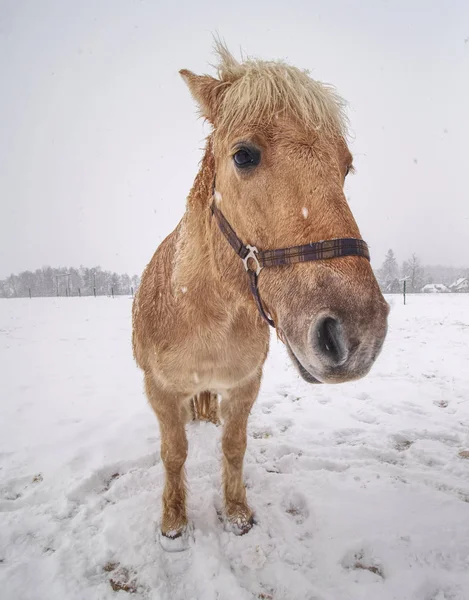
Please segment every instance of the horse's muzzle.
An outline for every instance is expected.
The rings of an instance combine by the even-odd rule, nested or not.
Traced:
[[[351,323],[347,324],[337,315],[321,313],[310,324],[306,339],[306,344],[295,345],[289,339],[286,344],[291,359],[302,378],[311,383],[339,383],[359,379],[368,373],[382,347],[386,332],[385,326],[379,334],[375,331],[363,329],[359,330]]]

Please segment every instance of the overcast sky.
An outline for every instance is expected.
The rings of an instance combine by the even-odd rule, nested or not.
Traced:
[[[101,265],[105,269],[140,274],[158,244],[182,217],[186,197],[197,170],[207,126],[197,119],[195,107],[177,70],[185,67],[199,73],[210,72],[212,32],[218,31],[232,51],[269,58],[284,58],[296,66],[310,69],[314,78],[334,84],[350,105],[356,174],[347,180],[347,193],[364,238],[370,243],[375,266],[381,263],[387,249],[393,247],[400,262],[415,252],[426,262],[469,267],[469,1],[432,1],[258,0],[254,2],[125,0],[0,0],[0,276],[49,264],[55,266]]]

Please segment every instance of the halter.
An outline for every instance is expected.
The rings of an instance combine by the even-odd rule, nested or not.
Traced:
[[[340,238],[316,242],[304,245],[271,250],[260,251],[254,246],[244,244],[237,235],[216,204],[215,198],[211,205],[211,211],[221,231],[235,252],[242,260],[249,279],[250,288],[261,316],[270,326],[275,327],[274,322],[265,310],[262,303],[258,287],[258,280],[261,270],[266,267],[289,265],[295,263],[323,260],[347,256],[362,256],[370,261],[369,248],[364,240],[353,238]]]

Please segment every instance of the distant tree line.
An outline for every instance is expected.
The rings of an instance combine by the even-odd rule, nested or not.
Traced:
[[[136,291],[140,283],[140,278],[136,275],[131,276],[103,270],[99,266],[90,268],[82,266],[78,268],[70,267],[54,268],[47,266],[33,271],[25,271],[18,274],[12,274],[4,280],[0,280],[0,297],[7,298],[23,297],[78,296],[129,295]],[[426,284],[442,284],[449,286],[459,278],[469,278],[469,268],[464,269],[442,266],[423,266],[419,258],[414,254],[399,266],[394,252],[390,249],[387,253],[381,268],[377,270],[376,275],[382,291],[388,293],[400,293],[403,288],[403,281],[406,280],[406,288],[409,293],[419,293]]]
[[[406,280],[406,288],[409,293],[416,293],[421,292],[423,287],[428,284],[442,284],[449,287],[453,283],[459,278],[469,278],[469,268],[465,269],[435,265],[422,265],[420,260],[414,253],[409,259],[404,261],[400,267],[392,248],[387,253],[380,269],[376,273],[378,281],[382,290],[387,293],[398,293],[402,291],[403,287],[403,281]]]
[[[75,296],[110,295],[129,294],[136,291],[140,282],[138,275],[131,276],[103,270],[99,266],[91,268],[80,266],[79,268],[69,267],[54,268],[48,266],[32,271],[25,271],[18,274],[13,274],[0,282],[0,297],[8,298],[21,297]]]

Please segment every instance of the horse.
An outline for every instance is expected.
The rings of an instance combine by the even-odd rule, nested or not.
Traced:
[[[248,504],[243,479],[243,461],[246,448],[248,416],[259,391],[263,367],[269,350],[270,326],[274,327],[301,377],[311,383],[340,383],[366,376],[382,347],[387,329],[388,308],[370,266],[368,250],[344,195],[344,178],[353,170],[352,157],[347,145],[348,126],[344,102],[332,86],[313,80],[308,73],[282,61],[267,61],[251,58],[237,61],[222,42],[216,41],[217,76],[197,75],[188,70],[179,71],[204,118],[212,125],[182,220],[157,249],[143,273],[132,308],[134,358],[143,371],[146,396],[159,421],[161,436],[161,457],[165,470],[160,537],[169,544],[187,534],[185,463],[188,451],[185,425],[192,418],[223,422],[222,449],[225,520],[235,533],[246,534],[253,526],[253,512]]]

